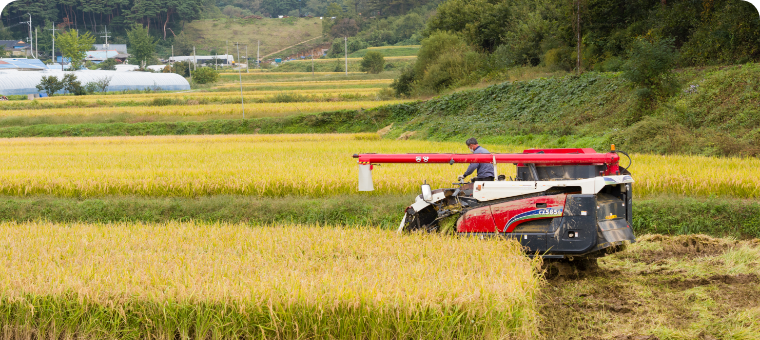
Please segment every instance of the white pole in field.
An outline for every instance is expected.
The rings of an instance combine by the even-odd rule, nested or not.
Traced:
[[[260,61],[259,57],[260,49],[260,41],[261,40],[257,41],[257,59],[256,63],[257,65],[257,69],[261,68],[260,67]]]
[[[347,37],[344,37],[345,47],[345,73],[347,77],[348,67],[348,61],[347,44]]]
[[[35,28],[35,49],[37,57],[38,59],[39,57],[38,40],[38,32],[36,26]]]
[[[245,119],[245,115],[244,100],[243,92],[242,75],[241,68],[239,67],[239,75],[241,94],[241,103],[243,115],[243,119]],[[238,58],[238,62],[240,61],[239,56],[239,42],[237,46]]]
[[[55,52],[55,25],[53,25],[53,29],[51,29],[53,33],[52,36],[52,53],[51,51],[52,56],[52,60],[54,64],[56,63]]]
[[[249,47],[246,45],[245,53],[246,59],[246,72],[249,73],[249,59],[247,47]]]

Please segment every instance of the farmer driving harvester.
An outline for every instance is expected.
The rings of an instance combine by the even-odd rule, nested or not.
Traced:
[[[494,171],[494,165],[490,163],[471,163],[464,174],[458,178],[461,183],[464,179],[477,170],[477,175],[472,180],[472,182],[479,181],[494,181],[495,172]],[[475,154],[490,154],[490,152],[481,146],[479,146],[477,140],[474,138],[470,138],[466,140],[467,147]]]

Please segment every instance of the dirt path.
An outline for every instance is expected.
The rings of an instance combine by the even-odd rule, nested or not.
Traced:
[[[546,339],[584,339],[588,340],[607,339],[631,340],[658,339],[727,339],[731,338],[760,339],[760,244],[758,240],[741,242],[698,235],[671,237],[658,235],[641,237],[639,242],[624,252],[600,259],[600,271],[574,280],[556,280],[546,282],[540,299],[541,331]]]

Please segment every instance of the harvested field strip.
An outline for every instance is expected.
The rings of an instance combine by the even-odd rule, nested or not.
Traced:
[[[342,85],[365,84],[391,84],[394,79],[373,79],[369,80],[347,80],[325,81],[280,81],[261,83],[250,83],[244,82],[242,86],[294,86],[301,85],[305,86],[314,85]],[[240,84],[231,84],[222,84],[217,87],[227,87],[240,86]]]
[[[306,76],[314,74],[321,75],[345,75],[345,72],[287,72],[265,71],[260,71],[262,72],[257,72],[256,76],[264,74],[267,75],[306,75]],[[220,75],[233,76],[238,76],[240,75],[245,76],[247,75],[246,71],[239,74],[236,72],[226,72],[224,73],[219,73]],[[366,72],[348,72],[348,74],[353,75],[357,75],[366,74]]]
[[[419,48],[422,46],[420,45],[404,45],[402,46],[384,46],[368,47],[367,49],[371,50],[376,49],[395,49],[414,48]]]
[[[129,334],[131,338],[209,337],[214,339],[291,338],[392,338],[497,339],[535,336],[536,322],[533,306],[540,282],[533,270],[535,264],[522,255],[517,242],[419,235],[404,236],[374,228],[337,228],[321,226],[281,226],[251,227],[247,225],[179,223],[157,224],[99,224],[5,223],[0,225],[0,323],[11,337],[32,334],[54,338],[116,338]]]
[[[0,194],[25,195],[40,194],[74,197],[115,195],[176,196],[191,197],[222,194],[265,196],[325,196],[357,193],[357,165],[351,155],[355,153],[467,152],[461,143],[443,143],[413,140],[401,141],[381,140],[377,134],[326,134],[322,135],[250,135],[159,137],[48,138],[24,138],[0,140]],[[666,194],[681,196],[707,196],[718,194],[722,197],[760,198],[760,159],[634,155],[635,166],[631,169],[635,180],[634,194],[638,197]],[[374,169],[375,194],[404,193],[419,193],[419,184],[426,180],[435,187],[449,187],[454,179],[465,171],[466,164],[444,165],[388,164]],[[523,147],[503,145],[486,145],[493,152],[521,152]],[[498,173],[514,174],[514,165],[501,164]],[[664,181],[664,174],[679,174]]]
[[[100,100],[105,100],[112,101],[119,100],[124,101],[140,99],[169,98],[182,98],[191,99],[197,97],[215,97],[240,95],[239,89],[230,89],[230,93],[218,92],[204,92],[182,93],[151,94],[137,95],[107,95],[103,96],[95,95],[79,97],[75,99],[71,97],[59,97],[45,98],[40,102],[60,102],[84,100],[94,102]],[[343,89],[326,91],[319,89],[308,89],[287,91],[286,93],[297,94],[314,94],[337,93],[365,93],[380,90],[380,88],[362,88],[360,89]],[[246,95],[269,96],[283,93],[283,91],[245,91],[244,94]]]
[[[80,116],[105,115],[122,113],[147,116],[151,115],[202,116],[207,115],[211,116],[232,115],[238,114],[242,116],[241,104],[237,104],[182,105],[150,106],[118,107],[99,107],[65,108],[27,110],[8,110],[0,111],[0,117],[27,117],[50,116]],[[274,117],[294,114],[322,112],[326,111],[366,109],[384,105],[397,104],[405,101],[392,100],[394,101],[355,101],[321,102],[261,103],[252,103],[246,104],[246,118],[267,117]]]
[[[629,246],[626,251],[599,259],[600,270],[577,278],[550,281],[543,287],[537,308],[541,314],[540,326],[543,337],[549,339],[760,339],[760,242],[713,238],[702,235],[691,235],[672,237],[657,235],[639,235],[637,243]]]
[[[412,60],[418,58],[414,55],[412,56],[398,56],[386,57],[384,58],[386,62],[390,61],[401,60]],[[327,58],[325,59],[315,59],[314,62],[323,63],[337,62],[346,60],[346,58],[333,58],[329,59]],[[313,61],[309,60],[298,60],[288,61],[288,63],[310,63]],[[354,61],[360,61],[364,58],[357,58],[359,57],[353,58],[349,57],[348,60],[349,62]],[[308,72],[303,72],[304,74],[308,74]],[[325,72],[328,73],[330,72]]]

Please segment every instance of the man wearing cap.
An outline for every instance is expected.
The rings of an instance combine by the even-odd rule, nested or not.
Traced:
[[[458,178],[460,182],[477,170],[477,175],[472,180],[472,182],[479,181],[493,181],[495,172],[493,164],[489,163],[471,163],[464,174]],[[475,154],[490,154],[490,152],[484,148],[480,146],[475,138],[470,138],[466,140],[466,144],[471,151]]]

